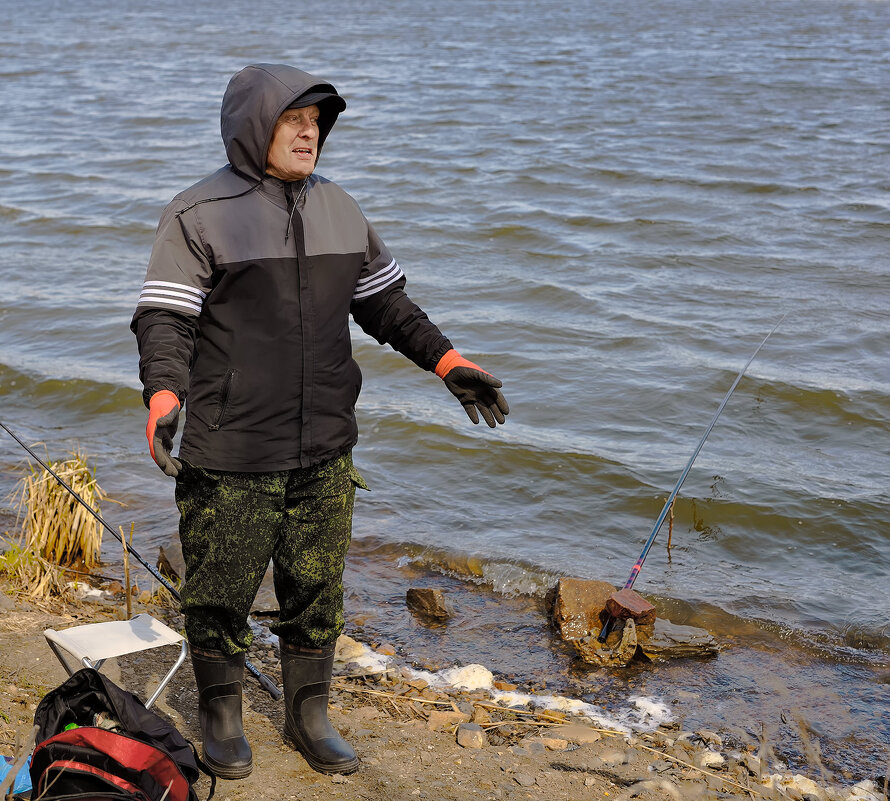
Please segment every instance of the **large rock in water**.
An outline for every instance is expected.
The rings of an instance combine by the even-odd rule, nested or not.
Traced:
[[[551,619],[563,639],[567,641],[575,641],[585,637],[594,631],[598,633],[602,625],[601,615],[608,599],[616,590],[614,586],[606,582],[573,578],[561,578],[552,592]]]
[[[632,619],[615,619],[605,644],[596,640],[606,616],[607,602],[616,590],[607,582],[562,577],[549,594],[551,620],[564,640],[572,643],[583,660],[596,666],[619,666],[628,664],[632,659],[655,660],[690,657],[710,657],[718,652],[719,646],[711,634],[704,629],[674,624],[660,617],[646,624]],[[642,605],[638,611],[643,620],[650,620],[655,609],[641,596],[639,600]]]

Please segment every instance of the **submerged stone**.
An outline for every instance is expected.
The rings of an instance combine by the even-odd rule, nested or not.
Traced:
[[[652,635],[640,641],[640,649],[645,656],[651,659],[667,659],[687,657],[708,657],[716,655],[720,648],[715,639],[707,630],[691,626],[674,624],[662,618],[656,618]]]
[[[410,588],[406,595],[406,602],[409,609],[413,614],[421,617],[439,621],[445,620],[452,616],[452,611],[441,589],[432,588]]]

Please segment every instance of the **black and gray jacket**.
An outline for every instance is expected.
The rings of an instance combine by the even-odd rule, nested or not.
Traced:
[[[400,351],[424,369],[431,370],[452,345],[404,291],[405,277],[396,261],[349,194],[315,173],[305,181],[286,183],[265,174],[265,158],[277,118],[307,90],[335,92],[331,86],[306,73],[282,65],[254,65],[243,70],[231,80],[222,104],[222,134],[230,164],[177,196],[162,214],[141,296],[131,326],[138,339],[144,402],[161,389],[173,390],[187,406],[180,456],[192,464],[226,471],[269,471],[312,466],[350,450],[358,439],[354,409],[361,385],[361,373],[352,355],[348,321],[349,313],[365,332]],[[322,110],[319,150],[338,113]]]

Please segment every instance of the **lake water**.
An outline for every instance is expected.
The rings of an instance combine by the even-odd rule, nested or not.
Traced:
[[[153,3],[37,2],[0,6],[0,74],[5,102],[0,134],[0,420],[57,459],[78,446],[90,456],[104,489],[127,505],[102,510],[114,525],[136,524],[136,546],[151,558],[177,527],[171,485],[147,455],[133,336],[127,331],[161,210],[175,193],[225,163],[218,127],[219,103],[229,77],[248,62],[291,62],[333,82],[349,104],[329,139],[319,170],[356,197],[407,273],[409,292],[467,356],[501,378],[512,411],[504,428],[473,427],[440,382],[355,330],[355,352],[365,376],[356,461],[374,491],[359,498],[347,578],[348,626],[425,663],[480,662],[517,679],[571,689],[608,706],[640,691],[675,703],[679,715],[742,740],[766,725],[786,759],[801,761],[795,715],[811,725],[830,771],[882,776],[890,746],[890,340],[890,3],[813,0],[547,4],[536,0],[439,3],[399,0],[382,5],[341,0],[320,4],[220,2],[210,9],[159,0]],[[670,554],[663,530],[635,586],[673,620],[707,626],[727,648],[714,660],[613,674],[580,666],[543,623],[543,592],[562,574],[623,583],[672,487],[731,382],[762,338],[786,312],[786,318],[748,370],[700,454],[677,500]],[[412,582],[449,589],[459,617],[445,629],[424,628],[403,611],[404,591]],[[8,436],[0,444],[0,491],[11,492],[24,454]],[[108,542],[106,571],[114,573],[118,551]]]

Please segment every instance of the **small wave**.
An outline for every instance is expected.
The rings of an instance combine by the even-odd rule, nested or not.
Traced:
[[[147,222],[140,222],[133,220],[126,221],[119,218],[108,216],[74,217],[59,215],[35,214],[28,212],[31,216],[21,223],[23,229],[39,231],[42,237],[54,235],[75,236],[83,235],[96,236],[108,235],[117,238],[141,238],[150,236],[155,230],[154,225]]]
[[[34,403],[54,410],[65,409],[93,414],[111,413],[127,409],[140,408],[142,404],[140,392],[133,388],[82,378],[61,379],[26,373],[0,363],[0,397],[17,396],[29,399]]]
[[[399,560],[401,565],[412,563],[442,574],[488,587],[498,594],[506,596],[522,595],[542,597],[554,586],[562,574],[545,571],[529,563],[518,560],[496,560],[449,550],[401,544],[396,547],[409,552],[402,555]]]
[[[713,603],[693,601],[647,593],[647,598],[656,605],[659,616],[678,624],[692,625],[707,629],[719,637],[761,640],[767,643],[781,642],[814,654],[827,661],[871,664],[885,660],[890,650],[890,624],[885,620],[859,618],[837,630],[820,627],[816,629],[768,618],[763,607],[764,599],[752,598],[753,606],[737,601],[738,611],[731,611]],[[398,566],[414,565],[471,584],[487,588],[504,597],[527,596],[543,599],[567,573],[548,570],[532,563],[519,560],[505,560],[470,554],[451,549],[426,547],[411,543],[387,543],[375,537],[354,540],[351,555],[362,557],[395,559]]]
[[[12,220],[16,220],[19,219],[27,213],[25,211],[17,207],[4,205],[0,205],[0,218],[4,218]]]

